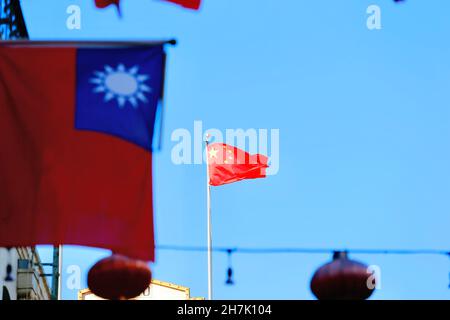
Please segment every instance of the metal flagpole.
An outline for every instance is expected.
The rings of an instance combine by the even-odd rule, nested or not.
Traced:
[[[61,245],[59,245],[59,249],[58,266],[58,295],[57,299],[60,300],[62,300],[62,268],[63,262],[62,264],[63,246]]]
[[[52,277],[51,296],[52,300],[57,300],[59,295],[58,293],[59,285],[59,274],[58,276],[59,268],[59,246],[54,246],[53,249],[53,263],[49,264],[52,266]]]
[[[209,140],[208,142],[209,136],[206,136],[206,160],[207,182],[207,241],[208,269],[208,300],[212,300],[213,291],[212,286],[212,233],[211,212],[211,188],[210,184],[209,163],[208,159],[209,157],[208,150]]]

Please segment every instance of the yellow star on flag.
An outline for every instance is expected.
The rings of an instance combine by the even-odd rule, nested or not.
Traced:
[[[213,148],[211,150],[210,148],[209,154],[210,158],[217,158],[217,156],[218,150],[217,150]]]

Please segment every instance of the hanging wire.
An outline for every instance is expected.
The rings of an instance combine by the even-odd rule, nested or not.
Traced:
[[[232,260],[233,249],[228,249],[227,251],[228,261],[227,276],[226,285],[234,285],[233,275]]]
[[[213,247],[211,251],[225,253],[228,255],[228,264],[226,285],[234,285],[233,274],[233,269],[231,265],[231,257],[233,253],[250,254],[326,254],[344,251],[356,254],[383,255],[444,255],[450,258],[450,251],[431,249],[363,249],[359,248],[353,249],[319,248],[263,248],[237,247],[233,248],[221,247]],[[166,245],[160,245],[155,247],[158,250],[170,251],[199,252],[206,252],[208,248],[200,246],[188,246]],[[449,290],[450,288],[450,272],[449,274]]]
[[[6,274],[4,280],[6,282],[11,282],[14,280],[12,276],[12,266],[11,264],[12,260],[12,256],[11,247],[8,247],[6,248],[8,253],[6,254],[8,255],[7,259]]]
[[[355,254],[364,254],[385,255],[389,254],[394,255],[445,255],[450,257],[450,251],[431,249],[363,249],[359,248],[353,249],[331,248],[311,248],[289,247],[272,248],[240,247],[231,248],[227,247],[214,247],[211,249],[215,252],[220,252],[229,254],[230,250],[232,253],[249,254],[323,254],[332,253],[338,251],[346,251]],[[201,246],[190,246],[168,245],[160,245],[156,247],[157,250],[172,251],[201,252],[206,252],[208,248]]]
[[[449,290],[450,288],[450,272],[449,274]],[[447,254],[450,259],[450,252],[447,253],[449,254]]]

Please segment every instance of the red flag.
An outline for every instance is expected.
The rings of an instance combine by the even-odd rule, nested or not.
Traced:
[[[119,7],[119,4],[120,0],[95,0],[95,3],[98,8],[104,8],[108,6],[113,4]]]
[[[174,3],[190,9],[198,10],[200,6],[201,0],[164,0],[166,1]],[[120,0],[95,0],[95,3],[98,8],[104,8],[112,4],[116,5],[119,9],[119,6]]]
[[[149,78],[142,85],[147,84],[156,92],[161,92],[156,81],[160,76],[150,70],[159,70],[163,58],[160,50],[147,52],[148,48],[92,49],[82,49],[63,47],[14,47],[0,46],[0,247],[17,246],[29,246],[39,244],[72,244],[106,248],[133,258],[148,260],[154,260],[154,248],[152,206],[151,152],[144,145],[151,137],[146,130],[152,122],[142,118],[149,102],[155,98],[146,91],[146,103],[140,100],[120,102],[107,82],[98,80],[114,75],[118,63],[118,70],[127,70],[132,66],[136,76],[145,75]],[[100,82],[104,84],[103,91],[95,91]],[[114,97],[108,101],[103,96],[109,92]],[[125,132],[122,138],[120,132],[108,132],[117,128]],[[127,139],[127,129],[132,135]]]
[[[182,6],[186,8],[197,10],[199,9],[201,2],[201,0],[164,0],[167,1],[172,2]]]
[[[209,145],[207,151],[209,170],[210,180],[209,182],[212,187],[235,182],[246,179],[266,178],[266,168],[268,168],[268,157],[259,154],[251,155],[243,150],[221,143],[214,143]]]

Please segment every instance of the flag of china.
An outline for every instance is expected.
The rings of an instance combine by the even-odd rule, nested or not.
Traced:
[[[214,143],[208,145],[207,151],[209,176],[210,177],[209,184],[212,186],[218,186],[235,182],[246,179],[266,178],[266,168],[268,168],[268,158],[265,156],[260,154],[252,155],[241,149],[222,143]]]
[[[53,46],[15,46],[1,45],[0,53],[0,246],[28,246],[38,244],[71,244],[106,248],[138,259],[154,260],[154,245],[152,211],[152,161],[151,150],[155,115],[162,88],[164,52],[162,46],[122,48],[85,48]]]

